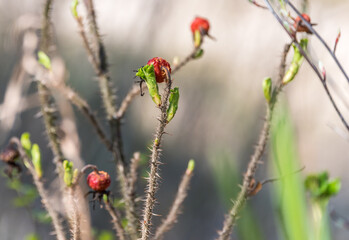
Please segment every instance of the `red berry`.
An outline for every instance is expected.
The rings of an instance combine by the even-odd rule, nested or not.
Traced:
[[[169,73],[171,73],[171,68],[169,63],[164,59],[160,57],[154,57],[148,61],[147,65],[151,65],[151,63],[154,67],[155,74],[156,78],[156,81],[159,83],[161,83],[167,80],[166,72],[160,68],[165,67],[169,70]]]
[[[90,173],[87,178],[87,183],[89,187],[95,191],[100,192],[105,191],[109,186],[111,182],[109,174],[106,172],[102,171],[96,172],[94,171]]]
[[[300,17],[301,16],[297,16],[295,20],[294,21],[294,25],[293,25],[297,32],[304,32],[311,33],[311,32],[306,25],[305,25]],[[311,19],[310,18],[307,14],[303,13],[302,16],[308,23],[311,23]]]
[[[207,35],[206,34],[208,33],[210,26],[210,25],[207,19],[199,17],[196,17],[193,21],[191,25],[191,30],[194,35],[195,31],[199,30],[201,34]]]

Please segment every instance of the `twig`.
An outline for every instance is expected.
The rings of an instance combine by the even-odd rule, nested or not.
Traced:
[[[296,45],[300,52],[309,64],[316,74],[321,82],[329,99],[337,114],[348,131],[349,131],[349,126],[339,109],[332,96],[328,88],[327,83],[323,77],[322,75],[314,64],[310,59],[309,57],[301,47],[298,42],[295,38],[286,28],[283,24],[282,20],[280,18],[272,7],[268,0],[265,0],[266,3],[269,9],[293,41],[294,44]],[[319,40],[321,38],[302,16],[299,16],[302,18],[303,22],[314,34],[318,36]],[[337,65],[342,69],[341,64],[337,61],[336,60]],[[327,45],[324,41],[321,42],[324,44],[329,49]],[[330,51],[332,56],[337,59],[335,56],[333,56],[332,51]],[[346,74],[343,69],[342,71],[345,76],[346,76]],[[300,13],[294,8],[298,15]],[[289,3],[291,7],[291,3],[287,2]]]
[[[133,198],[135,197],[136,185],[138,176],[137,171],[139,164],[140,160],[141,160],[139,152],[135,152],[131,161],[129,172],[127,178],[129,182],[129,186],[128,191],[130,191],[129,195],[133,196]]]
[[[195,58],[195,55],[200,48],[201,48],[202,42],[201,42],[199,46],[195,48],[194,46],[194,48],[190,54],[183,60],[177,65],[173,68],[171,73],[172,75],[179,70],[188,63],[192,60],[196,59]]]
[[[72,240],[81,240],[80,222],[81,220],[80,214],[78,209],[77,204],[75,200],[76,199],[75,194],[75,186],[73,186],[68,189],[69,195],[69,202],[72,204],[71,209],[68,214],[69,214],[69,222],[71,230],[71,234]]]
[[[117,110],[115,102],[115,98],[113,94],[114,90],[108,75],[108,66],[106,53],[98,28],[93,2],[93,0],[85,0],[84,2],[88,11],[90,31],[93,38],[93,46],[89,45],[87,41],[84,41],[88,54],[93,53],[91,59],[92,64],[95,68],[99,80],[99,86],[102,97],[102,99],[106,112],[107,118],[109,122],[111,134],[112,150],[116,163],[116,167],[122,195],[125,201],[125,205],[126,217],[128,221],[128,229],[133,239],[137,239],[138,235],[137,231],[138,225],[137,216],[135,208],[135,204],[131,196],[128,195],[128,183],[126,177],[126,169],[127,165],[123,153],[123,145],[121,135],[120,122],[120,118],[117,117]],[[97,64],[98,68],[96,68]]]
[[[244,175],[243,183],[240,191],[235,201],[233,201],[233,205],[228,215],[226,215],[222,230],[219,232],[219,236],[216,240],[225,240],[229,239],[238,216],[246,201],[249,195],[250,191],[251,182],[254,178],[255,173],[263,155],[269,137],[269,133],[272,117],[274,106],[277,101],[277,97],[283,87],[282,80],[285,73],[285,65],[287,54],[290,48],[290,44],[286,44],[283,53],[279,70],[279,76],[276,87],[274,88],[271,99],[266,111],[265,119],[263,127],[259,137],[258,143],[252,156],[249,162],[246,173]]]
[[[316,36],[325,47],[332,57],[340,69],[342,73],[345,77],[348,83],[349,83],[349,78],[347,74],[340,63],[336,56],[332,51],[328,45],[324,40],[317,32],[312,26],[311,24],[304,19],[302,15],[297,9],[290,1],[286,0],[285,0],[286,4],[288,4],[297,14],[302,20],[302,24],[305,24],[310,31]],[[267,4],[270,11],[274,12],[274,10],[271,5],[270,6],[269,0],[264,0]]]
[[[57,135],[58,129],[56,122],[56,116],[53,114],[56,112],[55,105],[50,92],[48,88],[39,81],[37,82],[38,88],[39,97],[41,105],[41,110],[43,117],[47,134],[49,138],[50,146],[52,150],[55,157],[54,161],[56,165],[56,171],[62,176],[62,163],[64,159],[60,144],[59,139]],[[40,43],[40,48],[43,52],[48,53],[51,42],[50,28],[51,24],[50,15],[53,0],[46,0],[43,13],[43,18]]]
[[[35,185],[41,198],[42,203],[45,209],[51,218],[52,220],[52,224],[54,228],[58,240],[64,240],[66,239],[63,226],[61,221],[57,213],[54,209],[49,200],[48,195],[44,187],[44,185],[42,181],[37,174],[34,167],[32,162],[28,157],[25,152],[18,138],[11,138],[10,142],[17,145],[21,158],[27,167],[28,167],[29,171],[33,178],[34,182]]]
[[[119,215],[119,214],[110,202],[108,196],[108,199],[104,199],[103,201],[105,205],[106,209],[112,218],[112,222],[119,238],[120,240],[124,240],[126,239],[124,235],[124,230],[121,224],[121,218]]]
[[[155,198],[155,194],[157,190],[158,186],[158,181],[159,175],[158,173],[159,169],[158,169],[160,162],[159,160],[160,156],[160,146],[162,138],[167,122],[167,115],[168,101],[170,93],[171,86],[172,84],[171,77],[168,70],[165,68],[161,69],[166,71],[168,82],[167,80],[167,85],[164,92],[161,106],[159,107],[161,111],[159,118],[158,117],[159,123],[156,132],[151,151],[152,151],[150,162],[150,170],[147,187],[146,194],[146,199],[144,208],[143,213],[143,219],[141,223],[142,225],[141,233],[142,233],[141,239],[146,240],[150,238],[150,233],[151,219],[153,214],[153,210],[156,199]]]
[[[165,233],[169,231],[173,226],[176,222],[179,214],[181,214],[180,209],[187,195],[187,193],[190,181],[193,175],[193,171],[189,171],[189,169],[187,169],[187,170],[183,176],[181,181],[179,185],[177,193],[173,203],[167,216],[163,221],[161,225],[158,228],[155,234],[155,238],[153,239],[159,240],[163,239]]]
[[[57,89],[63,93],[69,101],[73,104],[85,115],[92,125],[96,131],[96,132],[100,139],[104,144],[106,146],[108,150],[112,150],[112,145],[108,138],[106,136],[103,130],[98,121],[96,116],[95,116],[87,102],[80,96],[74,90],[67,86],[59,86],[55,89]]]

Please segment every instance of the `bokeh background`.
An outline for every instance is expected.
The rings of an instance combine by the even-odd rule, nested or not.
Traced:
[[[195,174],[179,220],[172,231],[168,233],[166,239],[214,239],[217,230],[221,228],[225,213],[230,205],[229,199],[238,188],[242,175],[258,137],[263,121],[265,103],[261,86],[262,79],[267,76],[277,77],[279,62],[284,44],[289,42],[288,37],[270,13],[244,1],[159,0],[139,1],[104,0],[95,2],[99,26],[106,46],[110,67],[111,78],[117,89],[117,102],[121,101],[134,82],[134,70],[143,65],[152,57],[159,56],[171,61],[176,57],[183,59],[192,49],[190,23],[196,15],[208,18],[211,24],[211,33],[217,40],[204,39],[204,57],[188,64],[174,76],[175,85],[179,87],[181,95],[179,109],[175,118],[168,127],[163,147],[161,174],[162,178],[156,213],[165,215],[176,191],[177,185],[189,159],[196,159]],[[301,165],[306,167],[299,175],[326,170],[334,177],[342,178],[342,190],[329,204],[344,216],[349,216],[348,163],[349,157],[348,135],[331,105],[319,81],[308,65],[304,63],[297,77],[282,93],[284,107],[288,109],[294,131],[297,155]],[[43,150],[46,184],[53,189],[55,185],[52,162],[52,154],[48,147],[41,118],[36,117],[39,110],[33,78],[26,76],[22,78],[14,74],[23,54],[23,29],[40,25],[40,14],[44,1],[22,0],[0,0],[0,147],[4,147],[11,136],[17,136],[26,131],[30,132],[33,141],[38,143]],[[104,119],[95,75],[88,61],[74,20],[70,12],[70,1],[62,0],[54,2],[53,15],[56,49],[61,58],[53,62],[57,68],[65,66],[67,84],[73,87],[85,98],[103,121]],[[309,2],[308,11],[318,31],[332,47],[339,29],[341,29],[341,37],[336,54],[345,69],[349,70],[349,0],[319,0]],[[136,99],[125,116],[122,132],[126,155],[129,159],[135,151],[140,151],[146,158],[150,154],[148,149],[157,123],[158,110],[146,94]],[[0,239],[6,240],[23,239],[28,233],[37,232],[44,239],[54,239],[49,236],[50,226],[33,222],[28,209],[14,207],[13,202],[16,192],[8,188],[5,177],[0,178]],[[66,107],[75,117],[76,129],[81,148],[75,149],[85,163],[95,164],[115,175],[115,169],[111,156],[99,141],[89,123],[76,109]],[[258,195],[249,201],[251,211],[263,239],[281,239],[271,193],[268,184]],[[321,59],[327,71],[331,87],[344,115],[348,117],[348,85],[322,46],[310,36],[311,52],[315,59]],[[97,207],[91,214],[93,225],[97,231],[111,230],[109,216]],[[260,166],[256,177],[261,180],[270,178],[268,153],[263,157],[266,163]],[[332,224],[333,239],[348,239],[349,232]],[[35,36],[27,36],[24,42],[29,46],[35,43]],[[144,183],[144,179],[138,186],[139,193],[143,193]],[[23,181],[30,184],[30,176],[23,174]],[[67,129],[75,131],[70,122],[65,122]],[[40,201],[36,200],[34,208],[40,208]],[[230,187],[221,188],[223,183],[231,183]],[[114,181],[112,190],[117,194],[117,187]],[[234,232],[236,239],[253,239],[239,237]],[[160,222],[160,217],[155,217],[155,223]],[[79,11],[84,12],[83,6],[79,6]],[[147,166],[144,162],[143,173]],[[258,231],[254,227],[249,231]],[[53,200],[56,194],[52,191]]]

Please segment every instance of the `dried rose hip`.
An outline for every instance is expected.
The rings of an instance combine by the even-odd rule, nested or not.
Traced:
[[[167,77],[166,78],[166,73],[163,69],[162,71],[162,67],[166,67],[168,70],[170,74],[171,72],[171,68],[169,63],[164,59],[160,57],[154,57],[148,61],[147,65],[153,65],[157,83],[161,83],[165,81],[166,81]]]
[[[19,157],[19,151],[11,144],[10,143],[0,154],[0,160],[1,160],[7,163],[12,163],[16,160],[15,159]]]
[[[96,172],[94,171],[90,173],[87,178],[87,183],[89,187],[95,191],[100,192],[102,192],[106,190],[109,186],[111,182],[110,177],[110,175],[106,172],[102,171]]]
[[[200,17],[196,17],[193,21],[191,25],[191,30],[193,34],[198,30],[203,35],[207,35],[210,27],[210,25],[207,19]]]
[[[293,25],[297,32],[306,32],[312,34],[312,33],[308,27],[304,24],[302,18],[301,20],[300,16],[297,16],[295,20],[294,21],[294,25]],[[310,17],[307,14],[303,13],[302,16],[306,21],[312,25],[316,25],[317,24],[312,24],[311,21]]]

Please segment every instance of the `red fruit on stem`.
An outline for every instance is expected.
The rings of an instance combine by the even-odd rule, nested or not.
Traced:
[[[110,175],[106,172],[102,171],[96,172],[94,171],[90,173],[87,178],[87,183],[89,187],[95,191],[100,192],[102,192],[106,190],[109,186],[111,182],[110,177]]]
[[[196,17],[193,21],[191,25],[191,30],[194,35],[195,31],[199,30],[202,35],[207,35],[210,27],[210,25],[207,19],[199,17]]]
[[[294,25],[293,25],[297,32],[303,32],[312,33],[308,28],[303,22],[303,20],[299,17],[301,16],[297,16],[295,20],[294,21]],[[311,20],[309,16],[307,14],[303,13],[302,16],[307,22],[311,24]]]
[[[167,80],[166,72],[163,69],[162,71],[162,67],[166,67],[168,70],[170,74],[171,72],[171,68],[169,63],[164,59],[160,57],[154,57],[148,61],[147,65],[153,65],[157,83],[161,83]]]

